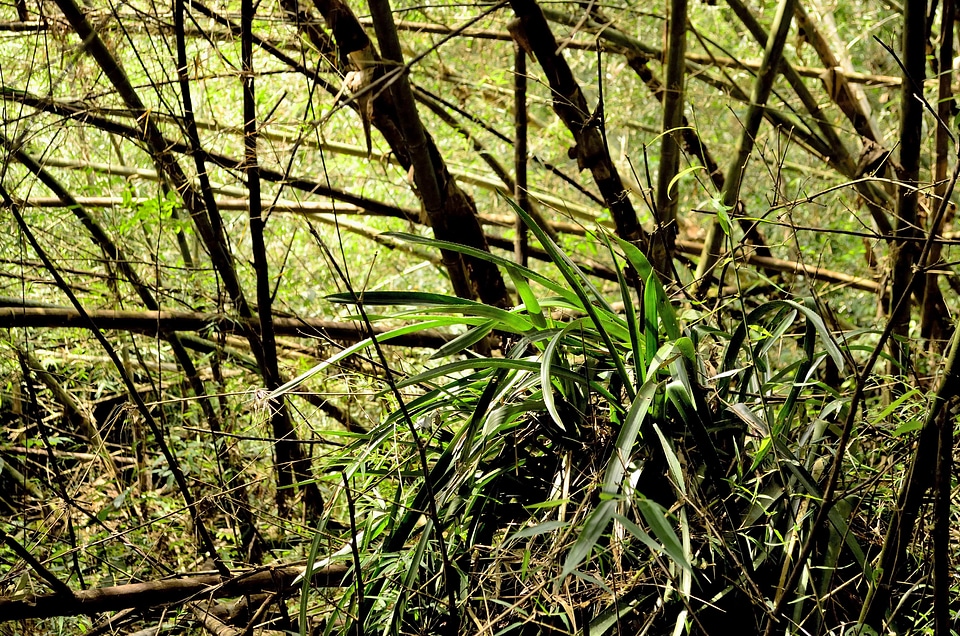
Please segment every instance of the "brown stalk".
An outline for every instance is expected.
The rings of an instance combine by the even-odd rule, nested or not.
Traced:
[[[558,52],[558,44],[538,4],[533,0],[510,0],[517,19],[508,27],[515,40],[527,54],[534,56],[544,72],[552,93],[552,103],[554,110],[573,136],[576,145],[568,152],[577,159],[579,170],[590,170],[606,205],[610,210],[619,237],[638,244],[646,243],[647,236],[639,221],[601,134],[601,121],[589,108],[585,97],[564,58]]]
[[[438,239],[464,244],[482,250],[487,249],[478,220],[475,203],[458,185],[450,173],[431,136],[424,130],[412,101],[408,105],[402,91],[398,93],[393,86],[394,82],[406,82],[407,67],[394,60],[385,68],[368,36],[350,8],[341,0],[315,0],[314,4],[326,21],[343,59],[352,69],[346,79],[365,125],[371,125],[382,134],[401,165],[411,172],[428,221]],[[470,298],[479,297],[484,303],[502,307],[513,306],[498,268],[483,260],[465,257],[453,252],[443,251],[443,260],[456,293],[460,296]]]
[[[902,61],[904,77],[901,93],[901,122],[899,140],[899,156],[897,200],[894,239],[891,248],[892,273],[891,298],[899,298],[909,290],[918,256],[916,239],[921,233],[919,222],[919,186],[922,128],[924,107],[922,82],[925,72],[926,43],[924,38],[926,14],[924,8],[914,3],[906,3],[904,14],[904,28]],[[891,343],[895,366],[890,371],[895,375],[906,375],[911,361],[908,335],[912,303],[909,296],[891,316],[894,326],[894,338]]]
[[[212,327],[224,334],[244,333],[244,328],[236,319],[220,314],[173,311],[146,311],[86,310],[100,329],[125,331],[168,337],[172,333],[180,331],[206,331]],[[83,316],[75,309],[68,307],[8,307],[0,307],[0,328],[28,327],[41,328],[85,328]],[[363,326],[352,322],[340,322],[316,319],[273,317],[275,333],[303,337],[322,337],[341,342],[357,342],[369,336]],[[436,348],[447,342],[451,337],[434,330],[429,330],[416,334],[408,334],[385,341],[383,345]],[[377,326],[373,334],[380,335],[386,333],[390,328]]]
[[[935,152],[933,176],[933,200],[938,204],[943,199],[948,180],[948,163],[952,133],[941,123],[950,121],[955,107],[952,85],[954,40],[953,21],[956,12],[954,0],[943,0],[940,39],[937,111],[938,122],[935,135]],[[924,283],[924,290],[921,305],[921,338],[928,339],[930,350],[939,351],[943,335],[946,331],[944,323],[947,313],[941,309],[943,300],[938,283],[939,274],[928,270]],[[929,264],[938,268],[944,265],[941,258],[942,246],[937,242],[932,249]],[[941,237],[944,229],[943,223],[936,227],[931,226],[927,229],[937,237]]]
[[[665,62],[665,78],[662,93],[662,118],[660,163],[658,173],[655,210],[657,215],[657,225],[650,247],[650,261],[663,281],[673,280],[672,255],[675,248],[678,188],[676,178],[680,163],[684,100],[684,81],[687,21],[687,0],[671,0],[668,24],[668,43]]]
[[[951,561],[950,533],[951,525],[954,426],[952,417],[941,417],[938,422],[939,428],[937,456],[933,485],[935,489],[933,547],[934,629],[935,636],[947,636],[951,633],[950,604],[952,580],[950,571]],[[938,106],[938,123],[935,142],[934,197],[939,203],[945,198],[947,186],[947,168],[950,134],[942,123],[948,121],[954,107],[952,76],[954,45],[955,0],[943,0],[941,10]],[[927,273],[921,318],[921,337],[931,338],[930,349],[937,351],[935,326],[946,319],[946,312],[937,313],[932,298],[940,292],[936,274]],[[934,245],[926,262],[935,266],[940,261],[941,245]],[[931,226],[928,231],[935,236],[941,236],[943,222]]]
[[[515,43],[514,48],[514,165],[516,181],[512,190],[517,205],[529,214],[533,214],[533,206],[529,197],[527,175],[528,143],[527,80],[527,55],[523,48]],[[528,263],[529,251],[529,229],[518,214],[514,224],[515,237],[514,242],[514,260],[525,267]],[[551,235],[551,239],[557,239],[549,222],[540,224]]]

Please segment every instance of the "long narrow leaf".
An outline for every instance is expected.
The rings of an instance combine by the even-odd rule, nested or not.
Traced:
[[[537,224],[534,219],[511,200],[507,199],[509,203],[539,240],[567,282],[574,291],[583,304],[583,308],[593,321],[596,328],[608,349],[609,354],[615,365],[630,399],[634,400],[635,392],[632,386],[622,358],[610,336],[604,328],[593,302],[597,302],[611,314],[614,313],[609,304],[590,282],[585,275],[576,265]],[[588,297],[585,287],[591,290],[593,298]]]
[[[663,545],[665,551],[675,563],[688,572],[692,572],[692,567],[687,559],[681,542],[673,528],[667,520],[667,514],[664,508],[652,500],[642,497],[635,501],[641,514],[655,536]]]
[[[601,502],[587,518],[583,524],[583,530],[568,553],[558,581],[561,582],[583,562],[587,559],[601,537],[606,530],[616,510],[618,501],[612,499],[608,499]]]
[[[553,421],[564,431],[568,430],[556,407],[553,392],[553,362],[555,353],[562,338],[572,329],[576,328],[580,321],[574,321],[570,323],[553,338],[548,343],[543,352],[540,374],[540,380],[544,404]]]
[[[262,399],[266,402],[295,389],[305,382],[325,369],[359,352],[373,344],[373,339],[367,338],[352,345],[334,355],[272,391],[264,395]],[[439,325],[431,321],[416,324],[403,326],[385,333],[377,335],[377,342],[385,342],[397,337],[408,334],[435,328]]]
[[[664,435],[660,428],[657,424],[653,424],[653,428],[660,441],[667,463],[670,474],[674,482],[675,486],[682,495],[686,496],[686,487],[683,472],[677,456],[671,444]],[[671,389],[677,387],[668,387],[668,396]]]
[[[530,321],[518,314],[496,307],[447,295],[422,292],[406,292],[379,291],[365,293],[356,297],[346,293],[333,294],[326,298],[332,302],[347,304],[410,306],[428,306],[439,312],[455,312],[484,317],[501,323],[500,328],[505,328],[521,333],[531,330],[533,326]]]
[[[618,493],[638,435],[642,423],[649,409],[659,385],[654,376],[649,375],[647,380],[641,387],[625,418],[617,438],[613,452],[607,462],[603,483],[603,492],[613,496]]]
[[[536,296],[527,281],[517,267],[508,267],[507,269],[513,283],[528,315],[535,326],[542,329],[547,327],[547,321],[542,312],[542,309]]]
[[[536,282],[569,301],[579,304],[577,296],[565,287],[535,271],[520,265],[513,261],[488,252],[460,244],[405,233],[393,232],[388,232],[383,235],[394,237],[409,242],[452,251],[487,261],[508,269],[512,269],[527,279]]]
[[[647,366],[641,345],[642,333],[638,322],[631,289],[623,273],[623,268],[616,266],[617,280],[622,302],[623,302],[628,334],[637,378],[640,383],[646,381],[645,372]],[[603,233],[602,237],[614,263],[617,264],[617,258],[608,237],[608,233]]]
[[[484,339],[495,327],[497,323],[492,320],[488,320],[469,330],[445,344],[434,352],[430,357],[431,360],[446,357],[459,353]]]
[[[638,277],[649,285],[653,285],[660,301],[659,313],[667,338],[673,340],[679,338],[681,334],[675,311],[667,296],[665,291],[651,264],[637,247],[624,239],[614,236],[614,238],[623,251],[628,260],[637,272]]]
[[[648,366],[659,347],[659,326],[658,319],[659,313],[658,308],[659,300],[656,288],[651,279],[654,275],[652,272],[644,287],[644,293],[643,300],[645,352],[647,358],[643,360],[643,365]]]

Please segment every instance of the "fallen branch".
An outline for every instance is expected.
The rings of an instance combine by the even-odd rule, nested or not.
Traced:
[[[737,249],[734,255],[736,261],[763,268],[782,272],[799,274],[813,279],[845,286],[874,293],[879,293],[885,289],[881,284],[869,279],[822,268],[809,266],[799,262],[757,255],[753,253]],[[676,246],[678,251],[690,255],[700,255],[703,244],[699,242],[678,240]]]
[[[20,446],[7,446],[5,447],[0,447],[0,453],[7,453],[17,455],[32,456],[46,458],[52,453],[55,457],[81,461],[94,461],[102,456],[91,453],[67,451],[57,449],[35,448]],[[126,465],[132,465],[136,463],[136,459],[132,457],[114,456],[112,458],[115,463]],[[43,498],[38,493],[37,498]]]
[[[82,615],[136,608],[140,609],[179,605],[193,600],[232,597],[250,594],[269,593],[288,595],[302,588],[297,579],[306,569],[302,566],[282,566],[250,571],[226,579],[215,573],[76,591],[68,594],[25,595],[18,598],[0,599],[0,621]],[[313,571],[312,582],[319,587],[340,587],[349,584],[345,565],[332,565]]]
[[[86,310],[99,329],[129,331],[151,335],[176,331],[201,332],[212,329],[225,333],[242,333],[242,326],[239,320],[221,314],[171,311]],[[66,307],[0,307],[0,328],[24,327],[45,328],[89,328],[89,324],[74,308]],[[276,334],[310,337],[323,336],[337,341],[356,342],[369,336],[363,324],[306,318],[275,317],[274,321]],[[427,330],[422,332],[407,334],[393,338],[382,343],[410,347],[438,348],[450,340],[451,336],[435,330]],[[374,326],[374,334],[381,335],[392,329],[388,327]],[[257,328],[258,320],[253,317],[250,321]]]

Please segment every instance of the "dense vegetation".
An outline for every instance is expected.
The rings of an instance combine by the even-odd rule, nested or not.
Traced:
[[[16,0],[0,5],[0,196],[7,230],[0,235],[0,418],[0,633],[423,634],[809,634],[950,633],[960,608],[952,460],[960,378],[952,195],[960,169],[954,102],[954,1],[810,0],[632,3],[505,1],[461,4],[331,0],[227,3]]]

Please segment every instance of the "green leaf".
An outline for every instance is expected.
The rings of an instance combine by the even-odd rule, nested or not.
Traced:
[[[731,220],[729,214],[733,209],[733,207],[724,205],[718,196],[711,199],[711,203],[717,213],[717,219],[725,235],[729,236],[731,231]]]
[[[666,438],[657,424],[653,424],[653,428],[659,439],[667,462],[669,472],[673,480],[675,486],[681,494],[686,495],[686,488],[684,476],[678,458],[673,449],[672,445]],[[675,385],[677,383],[671,383],[667,390],[669,396],[672,387],[676,393],[678,389]],[[684,391],[681,385],[678,391]]]
[[[671,180],[668,185],[667,191],[668,193],[672,191],[675,184],[681,179],[688,174],[695,171],[700,170],[705,170],[704,166],[698,164],[689,167],[681,171],[674,176]]]
[[[692,568],[685,555],[682,545],[673,528],[667,520],[667,514],[665,509],[657,503],[642,496],[636,502],[637,507],[653,534],[663,545],[664,550],[673,561],[686,571],[692,571]]]
[[[429,359],[433,360],[456,354],[468,348],[484,339],[496,326],[496,321],[488,320],[469,330],[445,344],[434,352]]]
[[[422,306],[431,307],[436,313],[451,312],[482,317],[497,321],[499,329],[523,333],[533,328],[531,322],[519,314],[481,303],[452,296],[423,292],[410,292],[378,291],[360,294],[356,296],[346,293],[333,294],[326,298],[332,302],[347,304],[411,306]]]
[[[619,514],[615,514],[613,520],[621,525],[633,536],[639,540],[651,550],[656,553],[662,552],[663,547],[653,539],[650,535],[634,522]]]
[[[844,358],[832,335],[823,322],[822,318],[807,306],[793,301],[778,300],[765,303],[752,311],[747,316],[737,327],[731,336],[725,352],[721,368],[725,371],[736,367],[736,361],[746,339],[748,328],[752,325],[759,325],[762,318],[768,314],[774,313],[786,309],[791,311],[795,310],[803,315],[819,336],[827,353],[842,372],[844,365]],[[732,378],[725,375],[718,384],[717,391],[722,399],[726,399]],[[751,368],[747,368],[747,373],[751,373]]]
[[[695,363],[697,359],[696,349],[692,340],[688,337],[681,337],[675,340],[676,345],[681,354],[688,360]]]
[[[536,223],[531,216],[508,197],[507,201],[539,241],[583,305],[583,310],[588,314],[607,348],[611,358],[615,365],[630,399],[634,398],[635,392],[619,351],[613,342],[598,314],[594,301],[611,315],[615,313],[604,297],[577,266]]]
[[[312,582],[313,576],[313,566],[317,562],[321,541],[325,534],[318,529],[314,534],[308,554],[305,570],[302,576],[302,584],[300,604],[299,608],[300,626],[300,636],[306,635],[307,619],[307,615],[310,596],[309,592]]]
[[[262,395],[262,401],[266,402],[295,389],[314,376],[331,366],[351,356],[373,344],[373,339],[367,338],[356,343],[346,348],[271,392]],[[439,326],[437,322],[427,321],[411,325],[407,325],[376,336],[378,342],[385,342],[397,337],[408,334],[435,328]]]
[[[828,512],[828,518],[835,529],[844,539],[854,558],[868,580],[872,578],[874,571],[854,533],[850,532],[847,524],[837,507],[833,505]],[[823,495],[812,476],[808,473],[799,459],[793,452],[782,440],[774,439],[777,450],[786,460],[781,462],[794,476],[810,497],[822,502]]]
[[[535,327],[542,329],[547,327],[547,321],[542,312],[542,310],[537,298],[526,279],[517,267],[508,267],[507,270],[516,288],[522,302]]]
[[[628,284],[623,274],[623,268],[617,265],[617,257],[610,242],[608,233],[602,233],[602,237],[614,263],[622,302],[623,302],[627,328],[636,375],[641,383],[646,380],[644,373],[646,369],[646,365],[641,344],[643,335],[638,322],[634,303],[632,290]]]
[[[645,351],[647,358],[642,361],[645,366],[649,365],[655,353],[659,348],[659,341],[658,300],[657,291],[655,285],[650,283],[648,278],[647,284],[645,284],[643,297],[644,321]],[[651,271],[651,278],[654,276]]]
[[[620,485],[631,456],[642,423],[648,411],[659,385],[655,380],[655,374],[648,373],[648,379],[641,387],[626,416],[617,438],[613,452],[607,462],[603,484],[603,492],[612,495],[617,494],[620,490]]]
[[[552,532],[558,529],[566,527],[570,525],[570,521],[549,521],[535,526],[524,528],[509,537],[507,541],[535,536]]]
[[[553,391],[552,373],[555,352],[560,342],[566,334],[581,323],[578,319],[568,324],[548,342],[541,358],[540,381],[544,404],[551,418],[564,432],[567,428],[556,407]]]
[[[452,251],[490,262],[497,265],[517,272],[528,280],[536,282],[550,290],[554,293],[579,306],[578,297],[566,287],[526,267],[520,265],[513,261],[482,250],[459,244],[406,233],[387,232],[383,235],[393,237],[408,242]]]
[[[417,576],[421,571],[423,558],[426,548],[432,535],[433,522],[427,518],[421,533],[420,539],[412,556],[403,577],[403,585],[399,587],[399,597],[394,601],[394,605],[389,624],[394,627],[401,619],[406,605],[406,595],[405,591],[414,589]]]
[[[473,370],[477,371],[488,369],[511,369],[539,374],[542,365],[541,361],[525,360],[518,360],[506,358],[480,358],[455,361],[439,366],[398,382],[396,387],[401,388],[427,382],[435,378],[451,375],[462,371]],[[586,384],[590,381],[582,375],[557,367],[555,374],[566,379]]]
[[[924,423],[920,420],[912,420],[902,424],[893,431],[892,436],[897,437],[907,433],[921,429]]]
[[[563,499],[556,499],[539,502],[523,506],[527,510],[534,510],[552,508],[569,504],[571,499],[565,498]]]
[[[617,501],[613,499],[608,499],[601,502],[593,512],[584,521],[582,532],[568,553],[558,581],[561,582],[583,562],[587,559],[598,541],[608,526],[617,506]]]
[[[647,285],[652,285],[656,290],[659,302],[658,309],[660,318],[666,337],[671,340],[675,340],[681,337],[679,325],[675,310],[652,266],[639,248],[626,240],[613,236],[614,240],[618,243],[627,259],[637,272],[640,279],[645,281]]]
[[[728,212],[726,208],[722,208],[717,211],[717,218],[721,228],[725,235],[730,236],[731,230],[731,220]]]
[[[904,403],[915,396],[920,394],[919,389],[911,389],[902,395],[888,406],[872,420],[872,426],[876,427],[895,411],[899,411]]]
[[[616,626],[620,624],[620,619],[635,610],[640,602],[640,597],[647,593],[644,586],[637,586],[624,595],[617,598],[615,602],[603,609],[590,621],[589,626],[583,631],[591,636],[604,636]]]
[[[325,298],[331,302],[342,304],[355,305],[361,304],[369,306],[385,305],[390,306],[438,306],[461,305],[467,306],[477,304],[473,301],[455,296],[425,292],[407,291],[373,291],[356,294],[344,292],[329,295]]]

